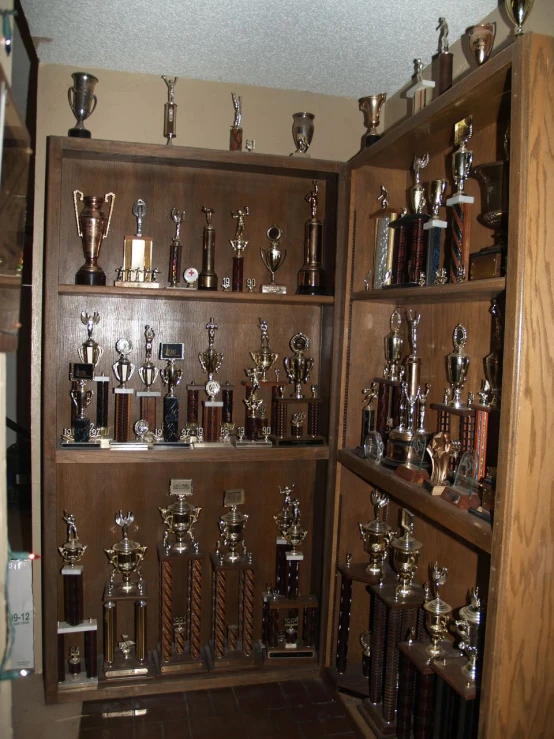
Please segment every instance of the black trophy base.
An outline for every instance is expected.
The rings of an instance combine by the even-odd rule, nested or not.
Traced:
[[[84,443],[90,441],[90,427],[91,423],[88,418],[76,418],[74,421],[74,439],[75,443]]]
[[[164,412],[163,421],[163,438],[164,442],[179,442],[179,398],[165,395],[163,408]]]
[[[101,270],[93,271],[81,268],[75,275],[75,285],[101,286],[106,286],[106,274]]]
[[[377,134],[366,134],[362,139],[364,148],[368,148],[380,140],[381,137]]]
[[[302,284],[304,285],[298,285],[296,292],[297,295],[304,295],[323,296],[327,295],[327,291],[325,287],[326,286],[316,285]]]
[[[82,138],[91,139],[91,132],[83,128],[73,128],[68,130],[68,137]]]
[[[198,280],[198,290],[207,291],[217,291],[218,287],[218,279],[217,275],[210,273],[200,273]]]
[[[358,710],[364,720],[377,739],[383,739],[386,737],[393,739],[396,735],[396,721],[392,722],[385,721],[382,714],[382,704],[372,704],[368,699],[358,706]]]

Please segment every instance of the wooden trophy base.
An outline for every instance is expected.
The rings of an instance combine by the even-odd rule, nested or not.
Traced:
[[[394,474],[402,478],[403,479],[416,484],[421,484],[429,479],[429,475],[426,469],[413,467],[406,465],[401,465],[395,469]]]
[[[149,651],[146,661],[140,662],[135,656],[135,647],[131,646],[129,657],[125,657],[122,653],[118,651],[111,665],[106,664],[102,656],[100,657],[99,670],[100,681],[122,680],[151,679],[155,677],[156,672],[154,659]]]
[[[362,700],[368,699],[369,691],[369,684],[368,677],[363,674],[362,663],[354,663],[348,665],[345,671],[341,673],[334,667],[327,667],[325,670],[324,678],[334,689],[341,693],[347,694]]]
[[[479,496],[475,493],[469,496],[467,493],[458,491],[455,487],[447,487],[441,495],[441,498],[455,506],[461,510],[469,510],[469,508],[479,505]]]
[[[303,641],[299,639],[294,646],[287,646],[284,639],[279,641],[277,647],[266,647],[266,653],[264,663],[264,667],[271,668],[285,666],[291,666],[296,664],[317,663],[317,652],[315,646],[309,647],[304,645]]]
[[[394,737],[396,734],[396,722],[386,722],[383,717],[382,712],[382,703],[373,704],[367,699],[363,701],[362,705],[358,706],[358,710],[364,720],[377,739],[381,739],[385,737]]]
[[[423,488],[433,496],[441,496],[448,486],[449,485],[435,485],[431,484],[429,480],[425,480],[423,483]]]
[[[326,444],[326,439],[322,436],[316,435],[318,436],[303,435],[299,437],[291,436],[280,437],[273,435],[269,437],[276,446],[288,447],[297,446],[307,446],[322,445]]]
[[[171,660],[165,661],[162,659],[160,645],[154,653],[154,657],[158,673],[165,675],[175,675],[202,672],[207,672],[208,668],[203,650],[200,651],[200,657],[196,659],[191,656],[189,648],[185,648],[185,652],[178,654],[173,647]]]
[[[204,654],[207,666],[210,671],[216,670],[218,672],[261,669],[263,662],[262,653],[258,643],[254,644],[252,653],[249,657],[242,651],[240,639],[237,642],[237,649],[231,650],[226,646],[224,656],[220,658],[216,657],[212,640],[204,649]]]
[[[443,680],[447,683],[452,690],[462,698],[467,701],[474,700],[477,696],[478,691],[476,683],[468,679],[462,671],[462,667],[469,661],[463,656],[457,658],[445,661],[437,661],[432,663],[432,670]]]

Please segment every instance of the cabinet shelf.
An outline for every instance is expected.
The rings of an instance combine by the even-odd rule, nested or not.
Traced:
[[[506,289],[506,277],[488,279],[422,287],[395,288],[365,291],[358,291],[351,294],[351,301],[365,301],[394,304],[398,303],[421,304],[453,302],[468,302],[478,299],[490,299],[497,296]]]
[[[208,302],[220,301],[232,303],[260,303],[304,305],[334,305],[334,296],[315,296],[290,294],[284,295],[262,294],[258,292],[232,292],[191,290],[176,288],[162,288],[158,289],[142,288],[130,288],[107,286],[87,286],[67,284],[60,284],[58,291],[59,295],[109,297],[141,298],[188,301],[192,300]]]
[[[488,523],[464,511],[458,509],[454,506],[438,497],[432,496],[419,486],[404,480],[382,466],[375,466],[370,464],[356,454],[351,450],[343,449],[338,452],[338,461],[345,467],[372,485],[384,491],[391,497],[456,535],[465,541],[490,554],[492,545],[492,528]]]

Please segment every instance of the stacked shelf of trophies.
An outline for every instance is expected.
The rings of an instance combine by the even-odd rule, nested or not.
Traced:
[[[302,512],[308,521],[318,521],[299,572],[299,591],[320,600],[324,518],[313,511],[322,505],[335,470],[328,470],[338,374],[331,374],[339,332],[333,304],[343,293],[342,234],[338,230],[345,166],[337,163],[244,154],[54,138],[50,142],[46,248],[44,372],[53,391],[44,397],[45,505],[46,547],[60,544],[62,511],[72,511],[89,546],[83,610],[100,624],[119,609],[102,652],[100,688],[117,685],[118,694],[132,693],[134,680],[148,678],[148,692],[160,692],[167,676],[173,689],[202,688],[209,669],[218,673],[223,684],[232,685],[236,673],[260,672],[264,582],[272,581],[274,552],[267,551],[274,526],[270,501],[256,491],[249,502],[251,563],[239,547],[239,556],[213,545],[220,513],[213,489],[259,490],[260,484],[283,487],[291,477],[302,492]],[[146,547],[141,584],[134,574],[122,603],[119,574],[109,593],[103,549],[113,549],[114,509],[134,512],[127,537]],[[183,499],[169,506],[163,498],[168,484],[195,477],[195,505],[203,510],[194,528],[200,551],[179,542],[174,523],[167,547],[161,520],[151,514],[155,507],[167,509],[168,521],[193,516]],[[63,609],[58,567],[45,560],[45,630],[54,634]],[[46,638],[45,668],[47,700],[67,699],[58,681],[58,654]],[[316,617],[306,631],[311,660],[287,660],[287,669],[299,675],[315,670],[320,641]],[[219,616],[212,625],[212,580],[217,583]],[[70,692],[74,700],[98,694],[87,684]],[[146,627],[136,636],[134,603],[148,602],[135,619]],[[88,193],[116,193],[102,198],[79,193],[85,181]],[[231,243],[216,252],[216,233]],[[73,261],[66,258],[67,243],[74,244]],[[302,643],[303,607],[297,644]],[[270,386],[274,368],[281,372]],[[170,191],[173,201],[158,195]]]

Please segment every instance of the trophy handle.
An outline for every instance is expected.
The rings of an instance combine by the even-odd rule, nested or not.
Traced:
[[[92,95],[92,98],[94,102],[92,109],[89,113],[88,115],[91,116],[95,109],[97,104],[97,97],[96,95]]]
[[[70,108],[72,111],[73,113],[73,109],[72,98],[71,93],[74,92],[74,88],[72,87],[73,88],[68,88],[68,100]]]
[[[106,194],[104,199],[107,201],[111,197],[110,204],[110,208],[108,218],[105,231],[103,235],[104,240],[108,236],[112,216],[115,198],[115,193],[111,192]]]
[[[78,199],[82,202],[84,197],[82,192],[78,190],[74,190],[73,193],[74,208],[77,228],[78,236],[82,238],[83,234],[80,226],[78,210],[77,201],[77,194],[81,197]]]

